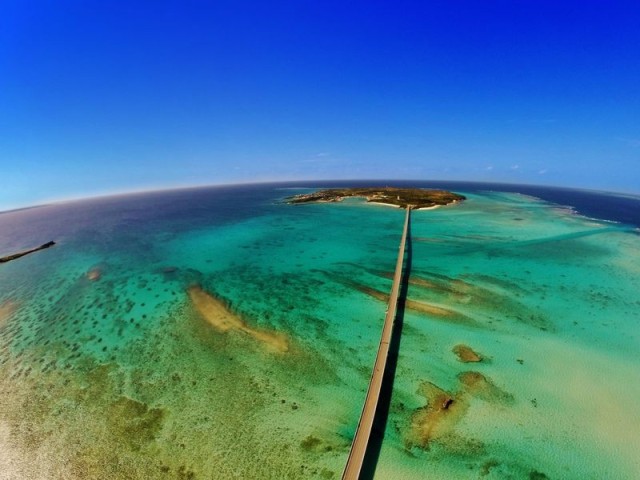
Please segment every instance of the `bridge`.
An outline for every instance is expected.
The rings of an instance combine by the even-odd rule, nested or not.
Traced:
[[[384,373],[386,368],[390,345],[396,314],[405,253],[405,248],[410,217],[411,205],[406,208],[405,221],[398,254],[388,306],[383,326],[380,342],[363,408],[342,477],[343,480],[358,480],[363,464],[373,425],[382,386]]]

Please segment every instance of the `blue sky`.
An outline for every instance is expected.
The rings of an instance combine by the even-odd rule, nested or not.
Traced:
[[[547,184],[640,193],[640,3],[608,1],[348,1],[247,2],[243,1],[129,1],[3,0],[0,13],[0,210],[55,200],[108,193],[179,186],[275,180],[368,178],[468,180]]]

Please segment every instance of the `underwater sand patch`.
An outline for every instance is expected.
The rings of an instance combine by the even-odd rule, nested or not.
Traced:
[[[410,284],[427,289],[449,294],[451,299],[458,303],[471,304],[477,307],[495,308],[508,300],[502,295],[498,295],[494,292],[490,290],[468,282],[459,278],[453,278],[442,275],[437,275],[436,279],[431,280],[419,277],[412,277],[409,281]]]
[[[405,302],[405,307],[410,310],[419,313],[428,315],[432,317],[452,323],[474,327],[481,327],[480,324],[471,318],[459,312],[421,301],[411,300],[407,299]],[[389,299],[389,294],[385,293],[373,288],[353,282],[344,282],[359,291],[368,295],[378,300],[388,303]]]
[[[199,314],[208,324],[221,333],[232,331],[242,332],[257,340],[269,349],[279,353],[286,353],[289,349],[288,340],[284,334],[277,332],[250,327],[240,316],[230,310],[227,304],[204,290],[199,285],[194,285],[187,289],[191,302]]]
[[[0,327],[4,326],[10,317],[14,314],[18,307],[18,303],[13,300],[6,300],[0,304]]]
[[[413,276],[409,278],[409,284],[412,285],[418,286],[429,289],[439,291],[448,291],[449,289],[441,284],[441,283],[429,280],[422,278]]]
[[[473,311],[490,315],[495,318],[506,319],[531,326],[538,329],[547,330],[553,330],[553,325],[544,315],[528,307],[513,297],[513,295],[520,296],[524,290],[514,282],[509,282],[484,275],[476,276],[482,283],[487,283],[487,278],[493,281],[491,288],[474,284],[460,278],[452,278],[444,275],[428,272],[422,273],[433,278],[427,279],[414,276],[410,278],[409,283],[435,293],[448,295],[441,302],[447,304],[455,302],[463,310],[473,308]],[[472,275],[464,274],[465,278],[473,277]]]
[[[482,274],[475,274],[467,273],[462,275],[462,277],[470,279],[476,282],[480,282],[489,285],[493,287],[497,287],[503,290],[508,292],[523,293],[528,293],[528,290],[524,288],[519,284],[515,282],[488,275]]]
[[[481,362],[483,359],[483,357],[468,346],[463,344],[458,344],[452,348],[452,352],[458,356],[459,360],[465,363],[470,363]]]
[[[448,240],[440,237],[412,237],[412,241],[414,242],[433,243],[437,243],[439,244],[448,242]]]
[[[502,295],[497,295],[492,291],[465,281],[459,278],[453,278],[438,274],[431,274],[427,271],[425,274],[434,277],[429,279],[419,276],[411,275],[408,281],[409,284],[435,293],[448,295],[448,301],[452,300],[461,304],[471,304],[478,306],[490,308],[494,308],[505,301]],[[392,273],[388,272],[381,272],[379,276],[386,278],[392,278]]]
[[[450,288],[447,287],[443,282],[439,281],[435,281],[429,280],[411,275],[408,281],[409,284],[432,290],[439,292],[450,292]],[[369,272],[374,274],[382,278],[393,279],[394,272],[386,271],[375,271],[369,270]]]
[[[458,323],[474,324],[474,322],[466,316],[455,311],[424,302],[413,300],[406,300],[406,307],[411,310],[418,312],[445,318],[450,319]]]
[[[458,378],[462,386],[466,392],[475,397],[480,398],[488,402],[504,404],[512,403],[513,399],[512,395],[506,392],[497,386],[488,378],[482,374],[476,371],[467,371],[459,374]]]
[[[100,268],[96,267],[94,267],[88,271],[86,275],[87,279],[91,281],[95,281],[100,279],[102,275],[102,272]]]

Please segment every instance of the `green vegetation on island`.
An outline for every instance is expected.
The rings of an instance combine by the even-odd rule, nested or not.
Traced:
[[[365,188],[336,188],[319,190],[313,193],[297,195],[287,198],[287,203],[292,204],[319,202],[338,202],[348,197],[364,197],[366,201],[391,205],[403,208],[409,208],[413,209],[428,208],[455,203],[464,200],[464,196],[443,190],[412,188],[382,187],[369,187]]]

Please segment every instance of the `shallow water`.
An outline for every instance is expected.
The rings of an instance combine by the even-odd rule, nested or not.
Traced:
[[[58,245],[0,267],[0,479],[126,478],[340,478],[365,395],[386,306],[371,290],[388,293],[403,221],[402,211],[355,200],[336,204],[286,206],[280,199],[303,189],[252,186],[181,191],[87,201],[0,214],[0,255],[54,240]],[[638,478],[640,470],[636,452],[640,449],[640,235],[629,226],[585,218],[569,209],[518,193],[482,192],[468,188],[464,204],[413,213],[411,277],[388,419],[375,478]],[[196,308],[187,292],[197,284],[244,326],[222,332]],[[483,357],[480,363],[462,363],[452,350],[463,343]],[[275,349],[252,331],[285,338],[286,348]],[[438,408],[435,391],[452,397],[452,408]]]

